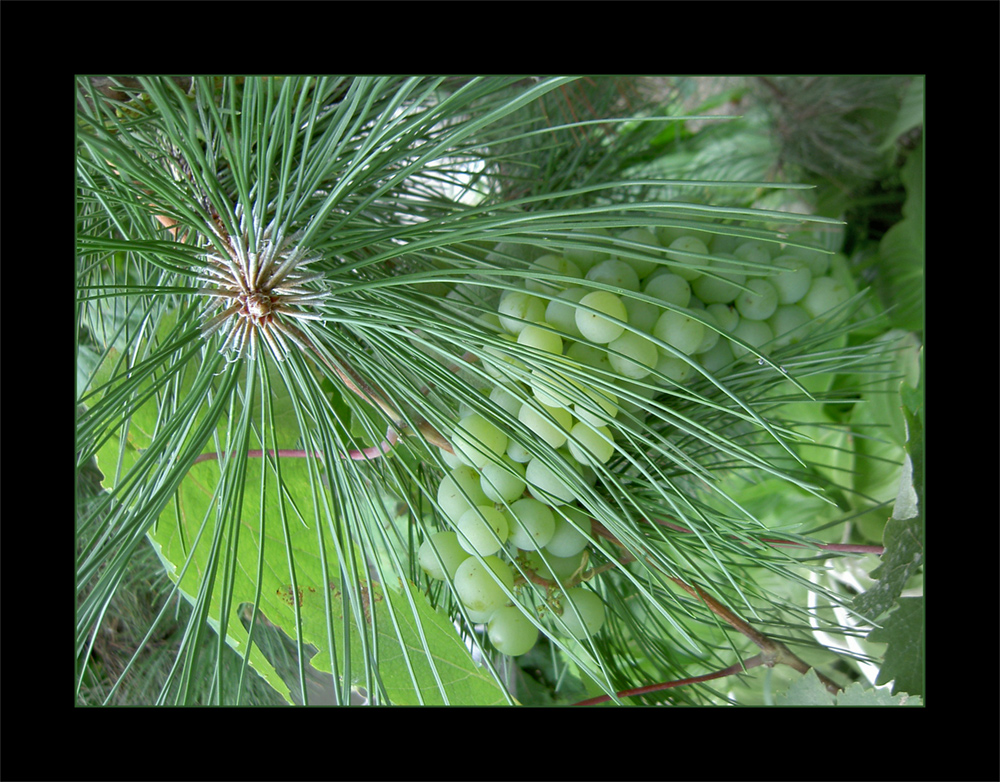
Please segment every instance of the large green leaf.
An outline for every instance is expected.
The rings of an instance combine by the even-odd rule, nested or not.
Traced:
[[[345,533],[327,509],[335,505],[316,465],[304,458],[269,458],[215,459],[194,463],[148,535],[169,575],[192,605],[205,600],[209,624],[225,633],[227,643],[287,700],[292,701],[288,686],[255,644],[240,618],[245,607],[252,606],[291,637],[317,649],[313,666],[326,672],[350,670],[351,684],[361,684],[367,658],[373,661],[386,698],[396,704],[496,704],[509,702],[500,684],[475,659],[450,620],[434,608],[411,582],[383,585],[356,578],[345,588],[343,572],[355,572],[337,556],[335,537]],[[108,490],[127,477],[144,450],[151,446],[163,421],[160,403],[154,394],[127,417],[124,450],[118,437],[111,437],[96,454]],[[301,437],[285,386],[275,383],[272,403],[275,441],[279,448],[291,448]],[[97,374],[99,385],[114,377],[120,355],[112,349]],[[224,417],[217,425],[218,444],[226,444],[228,423]],[[154,380],[135,382],[134,396],[141,399]],[[193,366],[181,370],[181,393],[190,386]],[[231,485],[226,501],[224,475]],[[216,455],[214,442],[204,452]],[[345,636],[351,663],[345,658]],[[352,604],[350,594],[363,597]]]

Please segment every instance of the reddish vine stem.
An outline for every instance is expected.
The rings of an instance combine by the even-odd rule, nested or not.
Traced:
[[[615,695],[620,698],[640,696],[650,693],[687,685],[700,683],[741,673],[758,666],[767,664],[763,655],[759,654],[744,661],[730,666],[722,670],[707,674],[620,691]],[[596,705],[612,700],[610,695],[602,695],[575,703],[574,706],[585,706]]]
[[[398,440],[398,435],[391,427],[387,433],[387,437],[379,445],[361,449],[353,449],[341,454],[341,458],[359,461],[372,460],[380,458],[391,451]],[[271,450],[266,451],[270,457],[278,456],[284,458],[304,458],[311,455],[317,458],[323,458],[321,451],[310,452],[303,450],[287,449]],[[214,452],[199,455],[195,460],[195,464],[203,461],[219,459],[219,455]],[[260,458],[264,456],[264,450],[255,449],[247,451],[247,458]],[[235,457],[237,452],[232,452],[230,456]]]
[[[761,664],[771,667],[777,664],[786,664],[802,674],[813,668],[802,660],[782,643],[769,638],[699,587],[692,586],[673,576],[666,575],[668,579],[705,604],[713,613],[750,640],[761,649]],[[593,521],[594,532],[625,551],[621,563],[626,564],[635,558],[614,535],[598,522]],[[828,691],[834,694],[838,693],[842,688],[833,681],[817,670],[816,674]]]

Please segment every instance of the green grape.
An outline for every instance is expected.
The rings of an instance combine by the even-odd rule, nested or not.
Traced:
[[[510,532],[508,541],[521,550],[535,550],[548,544],[554,533],[556,522],[551,507],[533,498],[524,498],[513,502],[510,506]]]
[[[662,249],[656,236],[649,229],[639,227],[627,230],[620,235],[619,239],[640,244],[649,245],[649,249],[639,250],[627,248],[631,251],[640,252],[644,251],[650,254],[661,255]],[[660,266],[655,261],[629,257],[619,258],[629,264],[635,271],[639,279],[643,279]]]
[[[458,520],[465,512],[476,505],[488,503],[488,499],[482,491],[478,472],[468,465],[463,464],[453,469],[443,478],[438,487],[437,500],[444,516],[453,522]]]
[[[742,318],[732,332],[733,336],[742,340],[755,348],[761,353],[767,353],[762,347],[771,341],[774,335],[769,325],[763,321]],[[742,358],[749,353],[748,349],[732,341],[731,348],[734,358]]]
[[[688,281],[692,281],[701,275],[702,271],[699,267],[707,266],[710,262],[708,258],[698,258],[697,255],[708,255],[708,249],[705,243],[699,238],[689,235],[685,235],[671,241],[666,257],[675,263],[669,264],[674,273]]]
[[[508,438],[498,427],[479,414],[473,413],[460,419],[452,441],[452,446],[456,455],[466,464],[480,469],[489,461],[503,454],[507,447]]]
[[[582,287],[575,287],[564,291],[548,302],[545,313],[545,321],[569,337],[576,338],[582,336],[576,324],[577,304],[583,296],[587,295],[592,290]]]
[[[654,327],[653,335],[685,354],[690,355],[697,349],[703,339],[705,327],[698,321],[684,312],[668,310],[661,315]]]
[[[506,412],[516,418],[519,410],[522,404],[522,400],[509,391],[508,389],[501,386],[495,386],[491,391],[489,395],[489,399]]]
[[[657,274],[647,280],[641,292],[651,297],[657,298],[666,303],[682,307],[687,307],[691,300],[692,284],[678,274],[671,272]]]
[[[494,612],[510,601],[500,584],[505,585],[508,590],[513,590],[514,577],[511,567],[496,555],[483,557],[483,565],[472,556],[459,565],[453,580],[456,591],[460,600],[470,611],[478,612],[480,616]]]
[[[705,324],[703,339],[695,351],[695,354],[705,353],[713,348],[719,340],[721,333]],[[714,314],[706,308],[701,314],[705,321],[718,326]]]
[[[553,331],[547,328],[548,324],[543,323],[526,325],[517,336],[516,343],[557,355],[561,355],[563,350],[562,338]]]
[[[776,336],[775,347],[781,347],[797,343],[803,335],[804,331],[801,327],[810,322],[811,318],[808,312],[797,304],[779,306],[767,322]]]
[[[769,280],[759,278],[749,279],[746,285],[747,290],[742,290],[735,300],[735,306],[742,318],[761,321],[765,320],[773,314],[778,305],[778,292]]]
[[[506,331],[514,335],[519,334],[527,324],[541,322],[544,317],[546,306],[545,300],[528,292],[519,290],[507,290],[501,295],[498,307],[498,314],[500,323]]]
[[[511,438],[509,440],[507,449],[505,455],[509,458],[518,463],[525,464],[533,458],[533,454],[521,443]]]
[[[482,363],[487,372],[495,378],[505,382],[509,382],[509,375],[504,372],[502,368],[504,364],[521,369],[526,369],[525,365],[503,348],[492,345],[483,345],[483,351],[485,355],[496,359],[500,362],[500,366],[496,366],[496,362],[483,359]],[[514,343],[516,338],[512,334],[504,333],[497,336],[502,341],[508,343]]]
[[[831,258],[830,254],[814,249],[790,246],[785,249],[791,254],[806,261],[810,268],[811,273],[814,280],[827,274],[830,266]]]
[[[695,295],[707,305],[719,303],[726,304],[734,301],[741,291],[740,286],[746,282],[746,274],[734,270],[732,266],[726,265],[713,261],[711,267],[711,274],[715,276],[704,274],[692,282],[692,288]],[[735,258],[732,254],[716,253],[721,257]]]
[[[563,609],[561,617],[571,635],[578,640],[583,640],[597,633],[603,625],[605,620],[605,609],[603,601],[596,593],[582,587],[575,587],[565,591],[562,599]]]
[[[812,280],[812,273],[807,262],[793,255],[782,255],[774,260],[773,264],[788,270],[768,278],[778,293],[778,305],[784,305],[794,304],[803,298],[809,290]]]
[[[831,277],[820,277],[813,280],[809,290],[805,296],[799,303],[812,317],[816,318],[845,302],[850,296],[850,292],[845,285]]]
[[[587,423],[581,421],[574,425],[570,433],[568,444],[569,451],[574,459],[584,465],[591,465],[595,463],[605,464],[613,455],[615,451],[611,429],[605,426],[594,427]]]
[[[504,606],[495,611],[487,624],[487,633],[491,643],[502,655],[517,656],[527,653],[536,644],[538,637],[538,630],[524,614],[520,608],[515,606]]]
[[[627,309],[621,298],[607,291],[594,291],[581,298],[580,304],[597,312],[592,312],[580,309],[576,313],[576,323],[583,337],[594,343],[608,343],[620,336],[624,330],[624,325],[613,322],[612,318],[627,323]]]
[[[460,546],[457,533],[453,531],[440,531],[429,536],[421,545],[418,551],[418,564],[430,577],[439,580],[453,578],[460,564],[471,555]]]
[[[566,441],[568,432],[572,425],[572,415],[565,407],[551,407],[539,403],[525,402],[518,411],[517,417],[527,428],[553,448],[560,448]]]
[[[588,544],[588,536],[592,530],[592,520],[586,512],[577,507],[568,505],[557,508],[554,514],[554,532],[545,546],[545,551],[557,557],[572,557],[579,554]]]
[[[716,324],[726,333],[731,333],[738,323],[740,318],[738,311],[732,306],[722,303],[713,303],[706,306],[706,312],[710,313]]]
[[[648,375],[655,366],[658,358],[658,348],[646,335],[627,331],[608,345],[608,355],[612,367],[617,373],[632,379],[640,379]]]
[[[527,463],[525,478],[531,493],[538,500],[553,505],[559,505],[571,502],[576,498],[576,491],[566,481],[544,462],[536,457]]]
[[[656,320],[663,311],[661,307],[646,301],[642,301],[625,295],[622,299],[626,306],[627,314],[627,322],[637,330],[644,333],[651,333]]]
[[[729,341],[720,339],[713,348],[703,353],[697,355],[696,358],[704,369],[711,373],[717,373],[733,361],[733,353],[731,345]],[[679,380],[676,382],[683,382]]]
[[[675,383],[682,384],[686,382],[694,376],[695,370],[691,363],[680,358],[666,353],[661,353],[656,367],[656,371]],[[730,352],[729,359],[733,358]]]
[[[613,372],[607,351],[598,347],[589,345],[582,342],[575,342],[567,349],[565,354],[567,358],[571,359],[578,364],[593,368],[609,374]]]
[[[771,258],[771,245],[762,241],[750,240],[742,243],[733,250],[733,254],[737,259],[748,262],[755,265],[769,265]]]
[[[569,395],[574,393],[573,388],[580,387],[578,383],[563,373],[539,367],[531,370],[529,384],[535,399],[543,405],[550,407],[561,407],[570,408],[574,399]]]
[[[583,550],[573,555],[560,557],[550,553],[547,548],[540,551],[534,551],[526,552],[524,560],[527,566],[543,579],[559,583],[563,583],[572,577],[581,567],[583,560]]]
[[[573,414],[580,420],[595,426],[602,426],[606,424],[617,415],[619,408],[617,396],[603,389],[589,388],[584,388],[583,393],[588,398],[588,402],[575,402],[573,406]]]
[[[488,499],[496,503],[510,502],[520,497],[526,489],[524,478],[525,469],[523,465],[516,462],[505,455],[501,458],[501,462],[489,462],[482,469],[480,479],[482,491]]]
[[[491,505],[479,505],[465,512],[455,525],[460,545],[470,554],[478,552],[482,556],[492,555],[499,551],[509,534],[509,525],[506,515]]]
[[[586,279],[591,281],[605,284],[609,286],[635,292],[640,289],[639,277],[634,268],[625,261],[614,259],[609,259],[598,264],[590,269],[586,275]]]
[[[583,277],[583,273],[573,261],[559,255],[551,254],[544,254],[529,265],[529,271],[550,274],[557,274],[578,279]],[[558,282],[527,277],[525,281],[525,288],[530,291],[554,295],[565,288],[565,284]]]
[[[603,237],[610,238],[612,234],[606,229],[598,227],[576,229],[572,232],[573,238],[581,243],[592,243],[593,247],[581,248],[572,248],[568,247],[563,251],[564,256],[575,263],[583,274],[597,264],[609,258],[608,245],[598,241],[594,241],[591,237]]]

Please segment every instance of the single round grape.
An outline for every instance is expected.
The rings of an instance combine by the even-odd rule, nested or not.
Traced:
[[[525,560],[527,567],[535,571],[541,578],[559,583],[566,581],[570,578],[580,569],[583,559],[582,551],[570,556],[560,557],[549,552],[547,548],[540,551],[534,551],[526,552]]]
[[[649,246],[645,248],[627,248],[629,252],[643,252],[659,256],[663,251],[655,234],[647,228],[638,227],[627,230],[620,235],[619,239]],[[639,279],[645,278],[659,266],[655,261],[625,256],[622,253],[626,248],[622,248],[619,252],[618,257],[630,265],[635,271]]]
[[[549,543],[555,531],[556,523],[552,509],[547,505],[533,498],[524,498],[510,504],[510,527],[509,542],[521,550],[535,550],[544,546]]]
[[[441,531],[432,534],[422,543],[418,551],[418,564],[432,579],[443,580],[453,578],[460,564],[471,555],[462,548],[459,542],[457,533],[453,531]]]
[[[460,419],[452,440],[453,450],[465,464],[481,469],[483,465],[504,453],[507,446],[508,438],[498,427],[479,414],[473,413]]]
[[[558,505],[570,503],[576,498],[576,491],[566,480],[540,459],[536,457],[529,461],[526,468],[526,481],[532,496],[543,502],[553,505]]]
[[[710,313],[713,318],[715,323],[726,333],[731,333],[739,321],[740,317],[738,312],[734,307],[727,304],[719,303],[707,305],[706,311]]]
[[[640,379],[648,375],[655,366],[658,358],[658,350],[656,345],[645,335],[627,331],[608,345],[608,354],[611,365],[617,373],[632,379]]]
[[[481,556],[492,555],[499,551],[509,535],[509,525],[506,515],[491,505],[480,505],[465,512],[455,525],[460,545],[470,554],[478,552]]]
[[[594,343],[608,343],[620,336],[624,330],[624,325],[613,320],[627,322],[627,309],[621,298],[607,291],[594,291],[581,298],[580,304],[597,312],[592,312],[579,308],[576,313],[576,323],[583,337]]]
[[[617,396],[603,389],[591,388],[584,388],[583,392],[587,398],[587,402],[576,402],[573,406],[573,414],[580,420],[595,426],[602,426],[606,424],[617,415],[619,408]]]
[[[843,303],[850,297],[850,293],[846,286],[832,277],[819,277],[813,281],[809,290],[805,296],[799,303],[811,316],[815,318],[820,316]]]
[[[577,279],[583,278],[583,274],[579,267],[571,260],[560,255],[550,254],[544,254],[529,265],[529,271],[547,274],[556,274]],[[525,281],[526,290],[554,295],[568,286],[564,283],[553,280],[528,277]]]
[[[813,279],[819,278],[825,275],[829,270],[831,259],[831,254],[814,249],[790,246],[784,250],[788,253],[805,260],[809,266]]]
[[[675,356],[664,353],[661,353],[660,357],[657,363],[656,370],[658,373],[665,376],[674,383],[681,384],[685,383],[695,375],[695,369],[689,362]],[[731,353],[729,357],[731,361]]]
[[[609,259],[594,266],[586,274],[587,280],[630,291],[638,291],[640,287],[639,276],[629,263],[616,259]]]
[[[769,325],[763,321],[742,318],[731,334],[752,346],[762,353],[768,352],[762,347],[772,340],[774,335]],[[748,349],[735,342],[731,342],[731,348],[734,358],[742,358],[749,353]]]
[[[483,348],[483,353],[496,360],[483,360],[483,366],[490,375],[499,380],[509,383],[509,375],[505,370],[507,365],[525,370],[525,364],[510,354],[508,347],[485,344]],[[516,338],[511,334],[505,333],[498,335],[499,340],[504,343],[514,343]]]
[[[708,248],[702,240],[694,236],[686,235],[671,241],[666,256],[669,260],[674,261],[670,265],[674,273],[688,281],[692,281],[701,275],[702,271],[699,267],[707,266],[710,262],[708,258],[699,258],[698,255],[708,255]]]
[[[505,455],[500,462],[489,462],[482,469],[480,479],[482,491],[488,499],[496,503],[511,502],[522,496],[526,488],[524,477],[525,469],[523,465],[516,462]]]
[[[490,619],[487,626],[488,637],[495,648],[502,654],[512,656],[518,656],[526,653],[536,644],[538,637],[538,630],[517,606],[505,606],[496,610]]]
[[[734,301],[741,291],[740,286],[746,282],[746,274],[736,270],[733,266],[713,261],[711,265],[711,275],[704,274],[692,282],[693,293],[707,305],[718,303],[728,304]],[[718,253],[719,257],[728,257],[736,259],[733,255]]]
[[[806,261],[793,255],[781,255],[773,261],[773,265],[784,268],[788,270],[768,278],[777,291],[779,305],[787,305],[796,303],[804,297],[810,288],[812,280],[812,273]]]
[[[711,350],[719,340],[721,334],[717,330],[705,325],[703,338],[697,349],[695,350],[695,354],[700,354]],[[717,325],[714,314],[706,308],[702,313],[702,318],[708,323]]]
[[[515,418],[523,401],[505,387],[499,385],[490,390],[489,399],[506,412]]]
[[[515,336],[527,325],[542,321],[545,314],[546,304],[545,300],[526,291],[518,290],[507,290],[501,295],[498,307],[499,320],[504,329]]]
[[[575,460],[584,465],[604,464],[613,456],[615,449],[611,430],[605,426],[594,427],[587,423],[580,421],[572,427],[568,441],[569,452]]]
[[[775,347],[782,347],[799,342],[805,331],[801,328],[811,321],[809,313],[797,304],[779,306],[771,317],[767,321],[776,337],[775,342]]]
[[[622,298],[626,306],[628,324],[632,326],[639,331],[647,334],[651,332],[656,320],[663,311],[663,308],[651,303],[626,296]]]
[[[519,344],[557,355],[561,355],[563,350],[563,340],[558,334],[546,327],[548,325],[543,322],[539,324],[530,324],[525,326],[518,335],[516,341]]]
[[[603,601],[596,593],[582,587],[575,587],[565,591],[561,600],[563,608],[561,617],[571,635],[578,640],[583,640],[597,633],[603,625],[605,620],[605,609]]]
[[[704,335],[704,325],[684,312],[668,310],[661,315],[654,327],[653,335],[682,352],[689,355],[697,349]]]
[[[697,355],[696,358],[704,369],[711,373],[717,373],[732,362],[734,357],[730,342],[727,340],[720,339],[713,348],[708,351]]]
[[[580,228],[573,231],[573,241],[586,245],[586,247],[567,247],[563,252],[564,256],[575,263],[584,275],[592,267],[610,257],[609,245],[593,237],[611,237],[611,233],[605,228],[595,227],[597,228]]]
[[[482,615],[494,612],[505,605],[509,601],[500,584],[505,585],[509,590],[513,590],[514,577],[511,567],[496,555],[483,557],[483,565],[472,556],[459,565],[453,580],[456,591],[462,603],[469,609]]]
[[[771,251],[772,245],[762,241],[750,240],[742,243],[733,250],[733,254],[737,259],[748,262],[755,265],[766,265],[770,263],[772,253]]]
[[[566,441],[568,432],[572,425],[572,414],[565,407],[553,407],[544,405],[540,403],[526,402],[520,408],[517,417],[527,428],[553,448],[560,448]]]
[[[582,336],[576,324],[577,303],[592,290],[584,287],[574,287],[561,292],[558,296],[548,302],[545,313],[545,321],[569,337],[576,338]]]
[[[508,442],[508,446],[505,455],[514,461],[525,465],[534,456],[525,445],[511,438]]]
[[[778,305],[778,293],[770,281],[760,278],[749,279],[746,285],[747,290],[742,290],[735,300],[735,305],[742,318],[761,321],[765,320],[773,314]]]
[[[687,307],[691,300],[692,284],[678,274],[671,272],[666,272],[652,277],[646,281],[642,291],[646,295],[656,298],[666,303],[682,307]]]
[[[613,371],[607,351],[599,347],[594,346],[581,342],[575,342],[567,349],[565,354],[567,358],[572,359],[574,362],[611,374]]]
[[[554,532],[545,546],[545,550],[558,557],[571,557],[580,553],[588,544],[588,536],[592,530],[592,521],[589,515],[579,507],[567,505],[558,507],[554,513]]]
[[[554,371],[548,368],[538,367],[531,369],[529,384],[535,399],[543,405],[550,407],[570,407],[573,402],[573,396],[579,393],[574,389],[580,385],[562,372]]]
[[[479,473],[469,465],[462,464],[453,469],[443,478],[438,487],[437,500],[444,516],[453,522],[458,520],[468,509],[480,504],[488,504],[488,499],[482,491]]]

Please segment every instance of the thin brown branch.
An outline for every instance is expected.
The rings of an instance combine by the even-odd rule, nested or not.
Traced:
[[[741,673],[758,666],[767,664],[762,655],[758,655],[724,669],[712,673],[625,690],[615,693],[618,698],[641,696],[650,693],[692,684],[700,683]],[[611,696],[604,695],[576,702],[574,706],[584,706],[597,705],[611,700]]]

